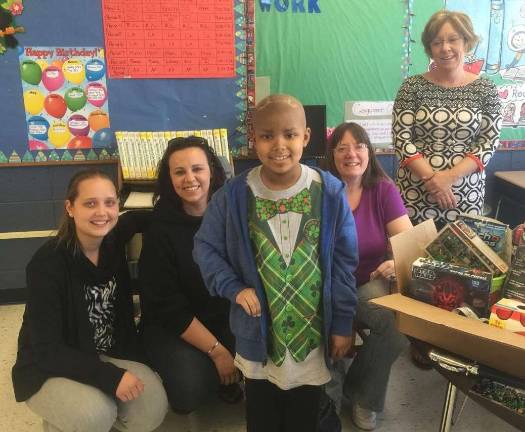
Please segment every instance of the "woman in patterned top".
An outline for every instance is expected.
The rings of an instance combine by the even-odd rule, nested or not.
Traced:
[[[152,431],[162,422],[167,410],[167,398],[160,380],[151,369],[139,362],[137,332],[134,324],[129,275],[124,250],[125,244],[135,232],[144,230],[150,220],[147,212],[126,213],[119,219],[117,193],[112,180],[103,172],[91,170],[79,171],[71,180],[66,195],[63,219],[56,236],[44,244],[33,256],[26,269],[28,297],[18,344],[17,360],[12,372],[16,401],[25,401],[30,409],[44,420],[44,431],[108,431],[114,427],[119,430],[142,432]]]
[[[443,10],[434,14],[427,23],[421,38],[427,54],[433,61],[430,71],[407,79],[398,92],[393,109],[393,138],[396,154],[400,162],[396,181],[412,221],[418,223],[426,219],[433,218],[439,227],[455,219],[459,213],[481,214],[485,195],[485,169],[498,145],[501,120],[500,103],[495,85],[490,81],[464,70],[464,56],[474,48],[478,40],[469,17],[463,13]]]

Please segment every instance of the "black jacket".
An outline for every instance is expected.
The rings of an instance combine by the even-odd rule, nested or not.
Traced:
[[[81,251],[74,252],[62,243],[58,244],[56,238],[50,239],[33,256],[26,269],[28,297],[18,341],[17,359],[12,371],[12,377],[16,401],[25,401],[37,392],[49,377],[63,377],[96,387],[113,397],[125,371],[112,364],[100,361],[95,347],[93,327],[89,320],[87,302],[85,298],[85,285],[106,282],[115,276],[117,284],[114,329],[115,344],[107,354],[112,357],[139,360],[137,334],[133,318],[133,309],[129,275],[124,248],[125,244],[135,232],[143,230],[149,221],[151,212],[133,212],[122,215],[114,229],[104,238],[101,247],[98,266],[93,265]]]
[[[215,329],[228,328],[229,302],[224,299],[210,296],[204,284],[198,267],[192,258],[193,238],[200,226],[202,218],[188,215],[181,210],[171,200],[164,198],[158,201],[154,207],[151,225],[143,237],[143,244],[139,264],[139,273],[142,315],[141,323],[143,326],[154,325],[161,326],[171,334],[178,335],[183,333],[196,316],[213,334]]]

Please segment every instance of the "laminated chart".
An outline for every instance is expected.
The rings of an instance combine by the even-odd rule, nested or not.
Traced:
[[[235,43],[234,0],[161,0],[154,2],[147,0],[102,0],[103,23],[109,78],[223,78],[235,76]]]
[[[28,147],[29,151],[64,150],[82,150],[111,148],[116,145],[115,137],[110,128],[108,108],[108,94],[106,82],[106,67],[103,48],[97,47],[33,47],[25,47],[19,56],[23,97],[28,133]],[[50,160],[57,159],[57,153]]]

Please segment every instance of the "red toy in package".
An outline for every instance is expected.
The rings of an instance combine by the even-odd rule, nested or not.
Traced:
[[[525,336],[525,303],[521,302],[520,300],[504,298],[492,306],[489,324],[501,328],[508,330],[521,335]]]

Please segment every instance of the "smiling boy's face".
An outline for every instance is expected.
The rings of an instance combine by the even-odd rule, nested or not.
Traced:
[[[254,124],[255,140],[255,149],[262,164],[261,174],[263,182],[271,189],[286,189],[292,186],[298,179],[301,173],[300,161],[303,151],[310,138],[310,131],[306,124],[304,109],[300,103],[297,102],[292,98],[270,102],[256,111]]]

